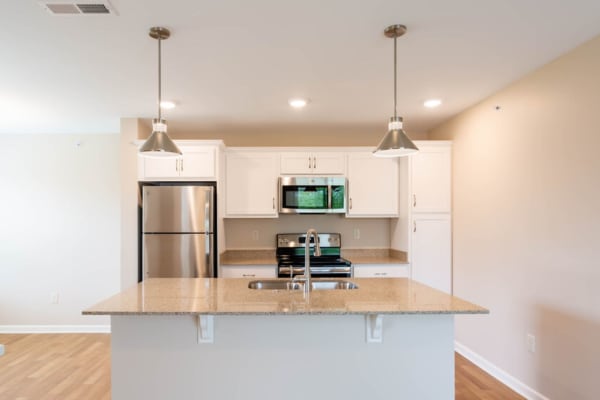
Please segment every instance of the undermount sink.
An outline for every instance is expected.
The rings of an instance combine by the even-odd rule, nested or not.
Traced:
[[[266,280],[264,281],[251,281],[248,285],[248,289],[263,290],[303,290],[305,283],[300,281],[280,280]],[[358,289],[358,286],[354,282],[339,280],[315,280],[311,282],[311,290],[343,290]]]

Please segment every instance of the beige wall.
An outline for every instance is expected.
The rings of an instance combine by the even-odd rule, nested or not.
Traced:
[[[170,126],[169,135],[175,139],[186,139],[223,140],[226,146],[238,146],[242,147],[255,146],[369,146],[375,147],[383,137],[387,129],[387,123],[384,119],[380,125],[351,126],[347,127],[320,125],[295,125],[279,126],[263,125],[254,127],[250,125],[245,127],[243,131],[238,127],[234,128],[223,126],[210,131],[196,132],[178,132],[175,123]],[[425,133],[412,132],[408,130],[411,139],[419,140],[428,139]],[[151,128],[145,123],[144,130],[140,132],[140,139],[149,136]]]
[[[52,330],[57,324],[67,330],[76,325],[88,325],[77,329],[106,329],[110,319],[104,316],[81,316],[82,310],[119,291],[119,250],[120,246],[119,191],[119,134],[95,135],[2,134],[0,138],[0,168],[2,175],[0,196],[0,331]],[[51,304],[51,293],[59,293],[58,304]]]
[[[453,139],[453,196],[454,210],[453,245],[454,293],[491,309],[489,317],[457,317],[456,330],[457,340],[530,387],[552,399],[597,399],[600,392],[600,218],[600,134],[598,112],[600,101],[600,37],[529,75],[476,106],[430,132],[430,139]],[[537,350],[535,354],[528,353],[526,343],[528,332],[537,337]]]

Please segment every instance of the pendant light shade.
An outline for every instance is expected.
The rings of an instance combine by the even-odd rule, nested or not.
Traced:
[[[182,155],[181,151],[178,147],[167,134],[167,127],[166,120],[162,119],[161,114],[161,41],[170,37],[170,31],[162,27],[154,27],[150,29],[149,36],[158,40],[158,118],[153,119],[152,132],[150,136],[139,149],[140,154],[151,157],[177,157]]]
[[[402,117],[391,117],[389,122],[388,131],[379,144],[373,154],[378,157],[398,157],[408,155],[416,152],[419,150],[416,146],[408,137],[402,128]]]
[[[407,29],[405,25],[393,25],[388,27],[384,30],[384,34],[388,37],[394,39],[394,116],[390,118],[388,126],[388,131],[372,154],[378,157],[399,157],[409,155],[419,150],[406,134],[403,129],[403,118],[397,116],[397,50],[396,39],[404,34]]]

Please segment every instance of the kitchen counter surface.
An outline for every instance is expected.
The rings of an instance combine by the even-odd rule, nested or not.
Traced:
[[[407,264],[407,256],[405,252],[389,249],[342,249],[341,255],[355,264]],[[276,265],[277,262],[275,254],[275,250],[226,250],[220,257],[220,265],[245,265],[249,266],[258,265]]]
[[[226,250],[220,257],[220,265],[246,265],[250,266],[255,265],[276,265],[277,262],[275,254],[275,250]]]
[[[352,264],[407,264],[407,254],[404,252],[391,249],[342,249],[341,255],[352,262]]]
[[[349,290],[314,290],[306,298],[303,291],[292,291],[258,290],[248,289],[248,283],[253,279],[175,278],[154,278],[138,284],[83,311],[83,315],[337,315],[360,314],[486,314],[490,312],[486,309],[456,297],[452,296],[405,278],[355,278],[349,279],[358,285],[359,289]]]

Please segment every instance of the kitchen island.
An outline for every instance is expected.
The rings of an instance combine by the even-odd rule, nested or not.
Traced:
[[[486,309],[407,279],[349,279],[359,287],[351,290],[314,290],[307,295],[300,290],[256,290],[247,288],[251,279],[183,279],[169,278],[147,280],[84,311],[85,315],[111,315],[112,379],[112,399],[199,399],[307,399],[341,398],[350,399],[454,399],[454,314],[486,314]]]

